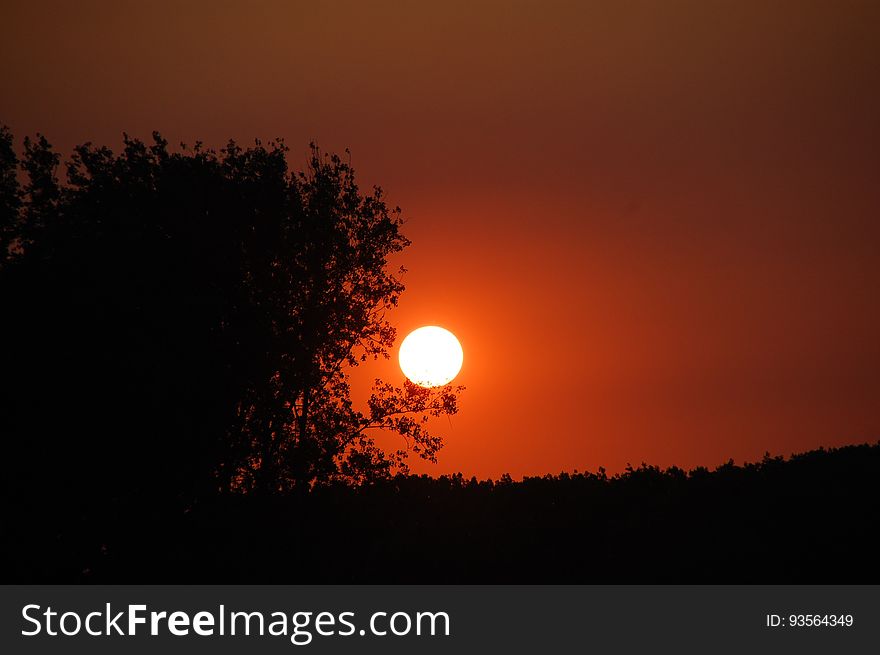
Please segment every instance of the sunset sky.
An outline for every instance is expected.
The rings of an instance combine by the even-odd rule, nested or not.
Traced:
[[[19,138],[40,131],[65,155],[84,140],[118,147],[123,131],[145,139],[157,129],[172,143],[285,138],[293,166],[304,164],[310,139],[326,150],[349,150],[363,186],[380,183],[404,213],[412,245],[401,257],[407,290],[394,320],[402,335],[421,325],[438,324],[456,333],[464,348],[462,411],[434,426],[447,439],[438,464],[415,470],[493,477],[623,468],[627,462],[694,467],[880,438],[880,2],[626,2],[253,2],[5,2],[0,12],[0,118]],[[403,379],[395,360],[357,376],[361,385],[375,372],[396,382]]]

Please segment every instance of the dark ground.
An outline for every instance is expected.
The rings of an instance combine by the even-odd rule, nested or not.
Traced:
[[[179,499],[154,498],[112,502],[90,508],[58,498],[56,503],[33,505],[21,497],[6,506],[5,536],[7,582],[221,583],[878,583],[880,574],[880,444],[808,452],[787,460],[766,457],[762,463],[685,471],[644,466],[611,478],[590,474],[564,475],[494,483],[454,478],[402,477],[366,489],[322,488],[303,498],[227,496],[185,507]]]

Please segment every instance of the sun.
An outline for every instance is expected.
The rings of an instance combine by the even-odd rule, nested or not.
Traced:
[[[423,387],[435,387],[447,384],[459,374],[463,361],[463,350],[456,336],[446,329],[436,326],[424,326],[413,331],[402,341],[399,352],[399,363],[402,371],[411,382]]]

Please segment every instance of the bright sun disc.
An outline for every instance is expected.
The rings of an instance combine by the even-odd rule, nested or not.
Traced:
[[[459,373],[463,362],[463,352],[460,343],[452,333],[443,328],[435,326],[425,326],[412,331],[402,342],[399,351],[399,361],[401,369],[408,379],[419,386],[428,387],[435,387],[447,384]]]

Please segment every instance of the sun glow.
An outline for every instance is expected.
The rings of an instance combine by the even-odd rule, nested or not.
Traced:
[[[434,387],[445,385],[455,378],[463,364],[463,350],[457,338],[448,330],[435,326],[425,326],[412,331],[402,342],[399,351],[399,361],[401,369],[408,379],[419,386]]]

